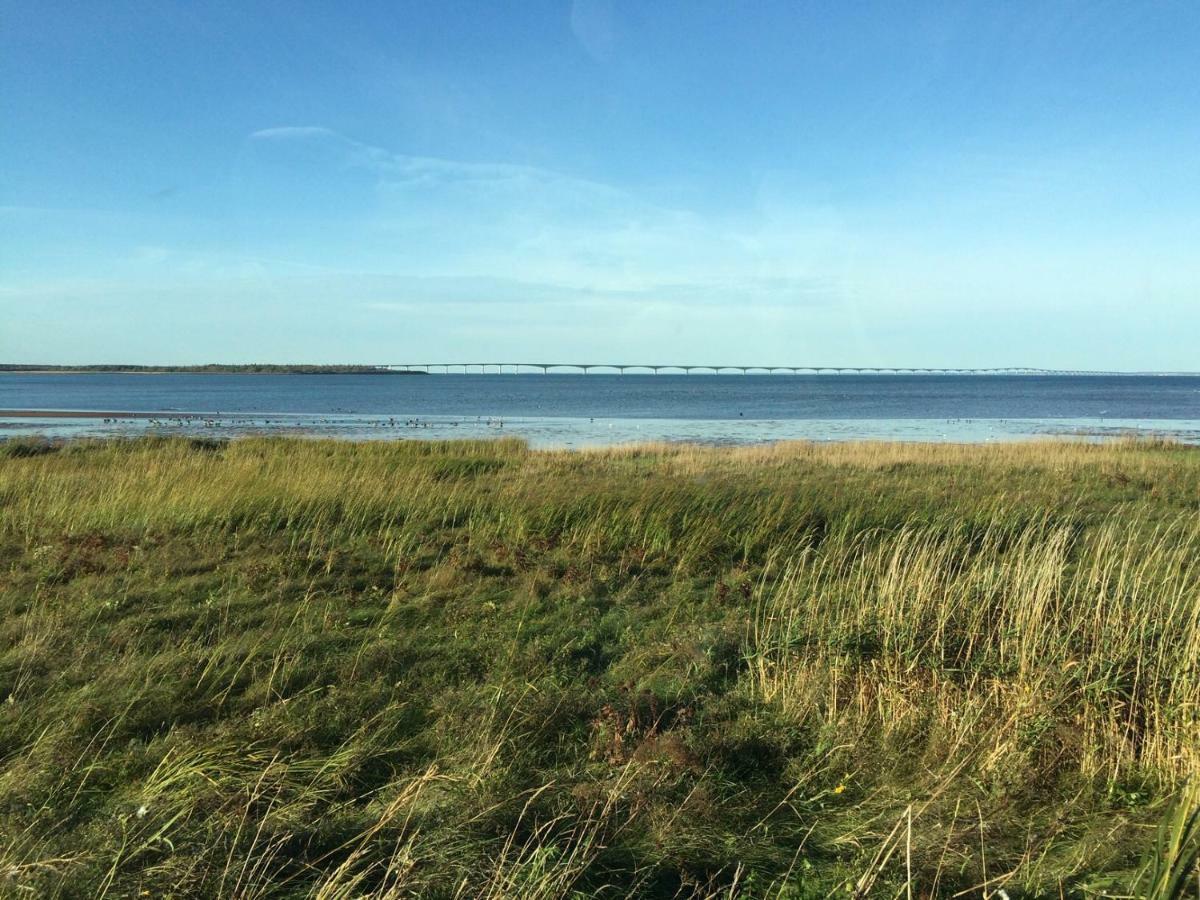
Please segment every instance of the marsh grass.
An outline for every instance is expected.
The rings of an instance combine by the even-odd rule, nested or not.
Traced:
[[[520,441],[354,443],[253,439],[227,443],[148,438],[139,441],[0,444],[0,894],[19,896],[510,897],[1108,896],[1195,896],[1196,780],[1200,772],[1200,453],[1168,442],[1046,442],[983,447],[858,444],[751,447],[636,446],[574,453],[529,451]]]

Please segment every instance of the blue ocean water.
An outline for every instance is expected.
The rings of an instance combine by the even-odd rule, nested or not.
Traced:
[[[460,437],[501,432],[527,437],[535,445],[577,446],[649,439],[748,442],[796,438],[820,439],[997,440],[1052,434],[1106,435],[1131,432],[1165,434],[1200,443],[1200,376],[939,375],[929,374],[720,375],[494,374],[406,375],[0,374],[0,410],[89,410],[122,415],[92,418],[31,418],[0,415],[0,434],[37,432],[54,435],[129,433],[144,431],[298,432],[347,437]]]

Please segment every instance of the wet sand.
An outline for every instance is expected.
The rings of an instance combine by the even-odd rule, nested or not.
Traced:
[[[9,409],[0,411],[0,418],[50,418],[73,419],[115,418],[126,419],[166,419],[215,418],[221,415],[220,413],[201,412],[147,412],[87,410],[49,410]]]

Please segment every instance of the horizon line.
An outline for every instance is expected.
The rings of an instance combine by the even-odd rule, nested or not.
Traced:
[[[1119,370],[1033,367],[1029,366],[906,366],[810,365],[625,363],[513,362],[471,362],[393,363],[389,364],[268,362],[230,363],[0,363],[0,373],[15,374],[45,372],[109,373],[157,371],[164,374],[206,370],[244,370],[265,369],[290,370],[353,370],[354,374],[415,372],[419,374],[539,374],[535,372],[519,372],[521,368],[539,370],[544,374],[567,374],[589,374],[592,369],[614,370],[611,374],[625,374],[627,370],[647,370],[643,374],[704,372],[708,374],[936,374],[1115,376],[1200,376],[1198,371],[1172,370]]]

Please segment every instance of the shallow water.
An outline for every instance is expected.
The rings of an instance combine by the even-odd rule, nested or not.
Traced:
[[[787,439],[838,440],[867,439],[982,442],[1067,434],[1101,437],[1130,433],[1164,435],[1200,444],[1200,376],[743,375],[327,375],[30,375],[0,374],[0,410],[97,410],[147,414],[151,417],[26,418],[0,415],[0,436],[35,433],[58,436],[170,433],[198,434],[289,433],[372,439],[520,436],[536,446],[578,447],[651,440],[751,443]]]

